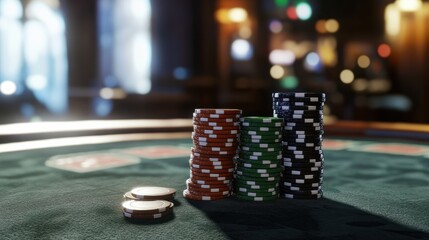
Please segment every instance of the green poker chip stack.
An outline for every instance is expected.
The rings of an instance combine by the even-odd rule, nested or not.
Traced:
[[[233,192],[238,199],[250,201],[267,201],[277,199],[279,195],[279,182],[281,173],[283,169],[281,164],[282,152],[282,145],[281,141],[282,135],[283,119],[274,117],[244,117],[240,119],[240,141],[238,159],[237,157]]]

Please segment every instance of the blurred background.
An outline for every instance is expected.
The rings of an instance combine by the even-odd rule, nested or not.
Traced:
[[[190,118],[195,108],[203,107],[218,108],[242,108],[245,115],[271,115],[271,93],[286,91],[326,92],[327,96],[325,114],[340,120],[351,120],[428,123],[429,116],[429,1],[413,0],[365,0],[355,1],[333,0],[64,0],[0,0],[0,123],[61,120],[163,118]]]

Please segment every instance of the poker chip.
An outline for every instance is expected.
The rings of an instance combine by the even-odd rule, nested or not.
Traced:
[[[309,167],[310,169],[314,167],[323,167],[323,161],[309,163],[303,162],[299,162],[283,161],[283,165],[285,169],[290,168],[297,169],[304,168],[308,169]]]
[[[171,216],[173,212],[172,210],[169,210],[164,212],[153,214],[132,214],[134,213],[123,212],[123,216],[128,219],[133,220],[151,220],[162,219]]]
[[[194,115],[193,120],[193,122],[197,122],[204,123],[204,122],[209,123],[214,123],[222,125],[222,124],[233,125],[237,124],[237,122],[238,122],[236,118],[218,118],[200,117],[195,117]]]
[[[128,213],[135,214],[153,214],[165,212],[173,208],[174,204],[171,202],[163,200],[143,201],[133,200],[129,200],[122,203],[122,205],[123,211]]]
[[[137,187],[133,189],[130,191],[132,195],[136,198],[140,200],[161,200],[159,199],[166,200],[173,200],[176,192],[176,189],[163,187],[149,186],[144,186],[142,187]]]
[[[278,195],[268,196],[261,197],[245,196],[240,194],[236,194],[235,197],[238,199],[249,201],[272,201],[278,199]]]
[[[183,192],[183,196],[190,200],[217,200],[225,198],[231,195],[231,187],[233,179],[235,166],[234,160],[237,155],[239,146],[240,120],[242,110],[238,109],[195,109],[193,116],[193,130],[192,134],[193,146],[191,149],[191,156],[189,162],[190,173],[189,174],[190,178],[186,180],[186,188]]]
[[[316,199],[322,196],[322,183],[324,156],[322,147],[323,139],[323,124],[324,118],[323,113],[326,97],[325,93],[298,93],[288,92],[284,93],[272,93],[273,107],[273,116],[284,119],[284,126],[282,134],[282,166],[283,164],[282,179],[280,182],[280,196],[284,198],[297,199]]]
[[[322,197],[323,196],[323,192],[324,191],[320,190],[320,193],[316,194],[299,194],[285,193],[281,193],[280,196],[287,199],[318,199]]]
[[[197,113],[193,113],[193,117],[197,119],[206,119],[210,120],[215,119],[236,119],[240,118],[240,114],[213,114]]]
[[[191,179],[187,179],[186,182],[187,187],[190,187],[196,190],[197,191],[207,191],[214,192],[230,190],[231,188],[231,184],[227,183],[217,184],[202,184],[194,183]]]
[[[160,187],[152,186],[136,187],[130,191],[125,193],[123,197],[125,200],[122,204],[122,212],[124,217],[129,220],[149,220],[160,219],[165,218],[173,214],[173,208],[174,204],[171,202],[174,198],[176,190],[172,188]]]
[[[317,111],[321,111],[323,110],[323,106],[309,105],[311,106],[291,106],[287,104],[285,104],[281,102],[273,102],[273,110],[288,110],[293,111],[308,110]]]
[[[201,193],[201,194],[190,193],[187,188],[183,192],[183,197],[185,197],[187,199],[191,200],[208,201],[218,200],[223,199],[229,196],[230,195],[213,195]]]
[[[237,190],[235,192],[236,197],[237,196],[254,197],[270,197],[275,196],[277,197],[279,193],[278,192],[278,191],[267,192],[257,191],[249,191],[245,192]]]
[[[289,191],[293,193],[293,192],[298,191],[298,192],[301,191],[306,191],[321,190],[322,187],[321,186],[311,187],[303,187],[287,186],[282,186],[281,188],[285,190],[285,191]]]
[[[290,181],[287,181],[283,179],[283,180],[280,181],[280,186],[283,187],[293,187],[304,188],[308,188],[321,187],[322,185],[323,179],[319,179],[319,181],[315,181],[311,182],[309,181],[305,183],[298,183]]]
[[[126,200],[139,200],[139,199],[133,196],[129,190],[128,192],[127,192],[123,195],[123,199]]]
[[[202,162],[194,160],[189,160],[190,167],[193,168],[202,169],[217,170],[234,168],[234,164],[230,164],[219,162]],[[216,164],[213,164],[214,163]]]
[[[245,136],[241,136],[240,138],[240,142],[243,144],[252,143],[260,144],[271,143],[278,143],[282,142],[282,138],[268,139],[260,139],[250,138]]]
[[[272,97],[275,98],[285,98],[283,97],[290,98],[300,98],[311,97],[326,98],[326,94],[324,93],[313,93],[307,92],[303,93],[289,92],[280,92],[276,93],[272,93]]]
[[[242,110],[240,109],[195,109],[195,113],[202,114],[214,114],[229,115],[233,115],[242,114]]]
[[[192,142],[196,145],[207,147],[236,147],[238,146],[238,142],[211,142],[199,141],[195,140]]]
[[[282,144],[280,140],[282,136],[283,119],[272,117],[241,117],[240,122],[241,132],[239,146],[239,158],[237,158],[233,191],[236,197],[243,200],[254,201],[266,201],[278,198],[279,192],[278,183],[282,169],[279,161],[282,157]]]
[[[245,169],[247,168],[252,169],[275,169],[280,168],[280,164],[277,163],[267,164],[249,163],[245,162],[238,162],[236,166]]]
[[[229,179],[225,180],[219,180],[207,179],[201,178],[197,176],[195,176],[192,178],[189,179],[193,182],[192,183],[204,185],[217,185],[228,184],[232,184],[232,180]]]
[[[316,195],[321,194],[321,188],[317,188],[313,190],[312,189],[298,190],[293,190],[286,188],[282,188],[282,193],[297,195]]]
[[[212,121],[200,121],[199,119],[195,119],[194,117],[193,123],[194,127],[221,127],[234,128],[238,126],[239,126],[239,122],[231,121],[232,122]]]

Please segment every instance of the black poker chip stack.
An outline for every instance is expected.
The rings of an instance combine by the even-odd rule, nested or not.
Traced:
[[[317,199],[322,197],[323,193],[322,189],[324,157],[322,149],[323,133],[323,108],[326,98],[324,93],[272,93],[274,117],[284,118],[284,126],[282,140],[282,144],[283,156],[282,160],[284,168],[280,185],[281,193],[281,197],[293,199]]]

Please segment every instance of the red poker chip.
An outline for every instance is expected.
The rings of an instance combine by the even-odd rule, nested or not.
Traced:
[[[207,179],[202,177],[197,176],[193,175],[195,176],[189,178],[192,182],[193,183],[198,184],[209,185],[213,185],[230,184],[231,186],[232,182],[232,179],[220,180],[211,179]]]
[[[233,115],[242,114],[242,110],[240,109],[214,109],[207,108],[203,109],[195,109],[195,113],[208,114],[220,114]]]
[[[221,131],[238,130],[240,130],[240,126],[239,125],[235,126],[209,126],[194,124],[193,127],[194,129],[201,130],[206,130]]]
[[[232,191],[231,189],[224,189],[214,188],[204,189],[192,187],[188,185],[187,188],[190,193],[197,195],[209,195],[213,196],[214,195],[230,195]]]
[[[199,150],[201,149],[192,148],[191,151],[194,156],[199,157],[204,157],[208,158],[213,157],[228,157],[233,158],[237,155],[237,151],[223,151],[219,152],[205,151]]]
[[[205,146],[195,145],[194,148],[197,151],[214,152],[229,152],[233,153],[237,152],[238,148],[236,147],[209,147]]]
[[[221,138],[215,139],[217,138],[198,137],[192,136],[192,140],[195,142],[196,141],[200,142],[215,143],[238,143],[238,138],[235,137],[231,138]]]
[[[232,189],[232,184],[228,183],[214,184],[205,184],[197,183],[193,181],[190,178],[186,180],[187,187],[188,186],[190,186],[197,189],[217,189],[228,190]]]
[[[196,173],[206,173],[211,174],[209,173],[218,174],[225,174],[232,173],[234,170],[234,168],[220,169],[215,169],[201,168],[197,168],[190,166],[190,170]]]
[[[227,198],[229,196],[215,196],[197,195],[191,194],[186,188],[183,192],[183,196],[188,199],[191,200],[209,201],[215,200],[219,200]]]
[[[240,125],[240,123],[235,121],[230,122],[222,121],[204,121],[196,120],[194,117],[193,124],[194,126],[209,127],[233,127],[231,128],[239,127]]]
[[[226,195],[231,193],[231,188],[224,188],[226,187],[220,188],[200,188],[200,187],[188,184],[187,185],[187,189],[192,193],[205,194],[203,193],[214,194],[219,194]]]
[[[232,157],[226,156],[228,157],[220,156],[216,156],[202,155],[198,153],[194,154],[195,153],[191,153],[190,159],[204,162],[207,162],[208,165],[211,161],[213,164],[217,164],[213,162],[217,162],[226,163],[228,164],[233,163],[234,159],[234,157]]]
[[[214,130],[206,129],[194,128],[194,132],[200,134],[208,134],[223,135],[227,135],[238,134],[241,132],[237,129],[229,130]]]
[[[219,181],[228,180],[233,178],[234,174],[233,172],[223,173],[208,173],[198,172],[191,170],[190,171],[190,176],[197,176],[204,179],[209,180],[214,180]]]
[[[204,191],[198,191],[194,189],[190,188],[187,188],[187,189],[191,194],[196,195],[213,196],[228,196],[232,193],[231,192],[230,190],[216,192]]]
[[[195,117],[194,115],[193,120],[193,121],[198,122],[210,122],[223,123],[232,124],[239,123],[239,119],[235,118],[217,118],[199,117]]]
[[[207,138],[224,139],[237,139],[239,136],[239,134],[207,134],[199,132],[192,132],[192,137],[195,138]]]
[[[233,176],[223,177],[212,177],[205,175],[200,174],[200,175],[194,173],[190,173],[190,178],[193,178],[205,181],[211,182],[215,182],[215,181],[219,182],[224,181],[226,180],[231,181],[233,180]]]
[[[238,148],[238,140],[235,142],[211,142],[197,141],[195,140],[193,141],[194,145],[206,147],[233,147]]]
[[[194,168],[209,169],[215,170],[234,168],[235,166],[233,162],[230,163],[230,164],[221,162],[213,164],[213,162],[202,162],[194,160],[189,160],[190,167]]]
[[[235,119],[237,121],[239,121],[239,118],[242,116],[239,114],[211,114],[197,113],[193,113],[193,117],[196,118],[203,119],[201,118],[214,119],[230,119],[228,118]]]

